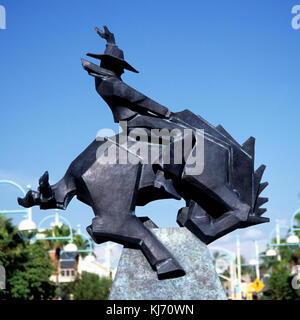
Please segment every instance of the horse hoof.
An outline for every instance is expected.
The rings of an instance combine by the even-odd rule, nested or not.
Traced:
[[[92,230],[92,225],[91,225],[87,227],[86,230],[91,237],[94,242],[98,244],[100,244],[108,241],[106,240],[102,237],[95,235]]]
[[[160,262],[156,265],[156,269],[158,277],[158,279],[162,280],[164,279],[168,279],[180,277],[185,275],[185,271],[183,269],[179,264],[174,258],[169,258]]]

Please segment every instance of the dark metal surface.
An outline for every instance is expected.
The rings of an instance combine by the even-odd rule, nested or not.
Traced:
[[[144,205],[151,201],[168,198],[186,199],[186,207],[179,211],[177,221],[180,226],[185,226],[200,239],[207,244],[236,229],[270,221],[260,216],[266,211],[259,207],[268,200],[258,196],[267,185],[260,183],[265,166],[261,166],[258,170],[254,171],[254,137],[249,138],[242,146],[236,142],[222,126],[215,127],[189,110],[173,113],[167,108],[154,101],[130,87],[122,81],[121,76],[125,68],[131,70],[125,62],[123,52],[117,48],[113,34],[106,27],[104,33],[97,28],[97,33],[109,43],[105,55],[89,55],[101,59],[100,67],[82,58],[83,68],[95,78],[96,90],[111,108],[116,122],[127,120],[127,135],[134,129],[143,127],[147,132],[151,129],[178,129],[180,133],[189,128],[195,137],[197,128],[204,130],[204,168],[202,174],[192,175],[187,174],[184,158],[181,164],[159,162],[154,165],[140,162],[123,164],[104,164],[99,161],[99,147],[110,141],[94,141],[72,162],[65,175],[57,184],[50,186],[47,172],[40,178],[38,191],[29,191],[24,199],[18,198],[19,204],[25,207],[39,205],[41,209],[59,208],[65,210],[74,195],[81,201],[92,207],[95,217],[87,230],[96,243],[112,241],[128,246],[140,248],[160,279],[181,276],[185,274],[181,266],[148,228],[150,224],[144,223],[134,215],[136,205]],[[120,135],[113,137],[116,145],[122,146]],[[190,151],[190,157],[197,144],[197,140],[193,139]],[[121,158],[117,150],[117,159]],[[125,151],[129,153],[127,145]]]

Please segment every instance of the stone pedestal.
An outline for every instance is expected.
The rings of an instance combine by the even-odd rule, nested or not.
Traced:
[[[0,267],[0,289],[5,289],[6,287],[6,286],[5,283],[6,285],[5,269],[1,264]]]
[[[226,296],[218,276],[217,276],[208,248],[195,236],[190,231],[185,228],[157,228],[151,230],[173,255],[185,270],[186,276],[173,279],[158,280],[157,276],[140,250],[124,248],[120,259],[117,271],[112,287],[109,300],[226,300]]]

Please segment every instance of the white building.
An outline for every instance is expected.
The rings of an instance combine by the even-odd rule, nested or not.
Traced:
[[[88,256],[84,258],[79,257],[78,269],[78,273],[80,274],[84,271],[91,273],[97,274],[100,277],[107,277],[112,276],[110,277],[114,278],[116,272],[115,268],[114,270],[110,269],[109,265],[105,263],[101,263],[97,261],[96,260],[94,256]]]

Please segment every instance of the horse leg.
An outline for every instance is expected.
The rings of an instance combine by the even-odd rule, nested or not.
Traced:
[[[138,188],[141,174],[141,164],[106,165],[96,162],[82,176],[82,181],[84,182],[90,198],[95,216],[90,227],[88,227],[88,231],[97,242],[113,241],[126,246],[135,246],[140,248],[152,267],[156,270],[160,279],[185,275],[183,269],[170,253],[155,236],[150,230],[146,228],[140,220],[136,217],[134,213]]]
[[[97,216],[93,219],[92,226],[92,230],[93,234],[96,239],[100,238],[100,240],[113,241],[129,247],[136,247],[140,248],[154,270],[156,270],[159,279],[166,279],[166,278],[183,276],[185,273],[183,269],[171,254],[149,229],[145,227],[143,223],[135,215],[129,214],[124,214],[121,216],[113,217],[110,215],[106,217],[102,215],[101,217]]]
[[[249,212],[249,206],[242,204],[237,208],[228,211],[224,213],[220,216],[216,218],[213,217],[204,210],[199,204],[192,200],[191,199],[187,207],[180,209],[178,213],[177,220],[178,224],[187,228],[206,244],[208,244],[230,232],[235,230],[235,229],[243,227],[247,220],[245,217],[247,217]]]

